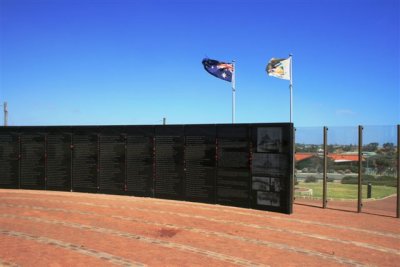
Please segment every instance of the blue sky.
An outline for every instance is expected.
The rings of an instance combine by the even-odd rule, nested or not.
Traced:
[[[400,4],[398,0],[287,0],[275,1],[237,0],[223,1],[197,0],[191,1],[175,0],[78,0],[0,0],[0,100],[9,102],[9,125],[59,125],[160,124],[165,116],[169,124],[215,123],[231,123],[231,83],[213,77],[204,71],[201,62],[204,57],[225,61],[236,60],[237,101],[236,119],[238,123],[261,122],[289,122],[289,82],[265,75],[265,66],[272,57],[287,57],[289,53],[293,53],[293,78],[294,122],[296,126],[321,126],[394,125],[400,122],[399,67]]]

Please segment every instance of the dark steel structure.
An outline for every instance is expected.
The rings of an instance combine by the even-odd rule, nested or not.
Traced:
[[[362,212],[362,205],[363,207],[362,198],[362,172],[363,174],[362,167],[362,161],[363,155],[362,151],[363,145],[363,126],[359,125],[361,126],[358,126],[358,194],[357,211],[358,213]]]
[[[9,188],[70,191],[129,195],[219,204],[288,213],[292,213],[293,197],[293,152],[294,142],[293,123],[258,123],[254,124],[181,125],[135,126],[70,126],[28,127],[0,127],[0,188]]]
[[[396,217],[399,218],[400,218],[400,125],[397,125],[397,196],[396,213]]]
[[[322,202],[323,208],[326,208],[327,206],[327,176],[328,162],[327,158],[328,154],[327,146],[328,140],[328,129],[327,127],[323,127],[323,171],[323,197]]]

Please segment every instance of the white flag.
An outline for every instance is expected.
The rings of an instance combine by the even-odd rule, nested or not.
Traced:
[[[291,57],[290,57],[286,59],[278,59],[272,58],[269,62],[267,66],[266,70],[269,76],[273,76],[281,79],[290,80],[291,78]]]

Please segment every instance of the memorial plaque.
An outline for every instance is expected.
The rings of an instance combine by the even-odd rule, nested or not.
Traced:
[[[74,191],[91,192],[97,192],[99,188],[98,181],[97,165],[98,163],[98,137],[96,131],[81,131],[74,133],[73,138],[73,179],[72,179]]]
[[[120,135],[114,134],[116,135],[100,135],[100,157],[99,161],[100,171],[100,191],[105,192],[110,192],[121,193],[125,191],[125,170],[126,172],[125,163],[125,135],[119,134]]]
[[[185,126],[185,133],[186,138],[185,145],[185,199],[191,201],[195,201],[209,203],[215,203],[216,163],[216,126]]]
[[[18,188],[19,170],[19,139],[17,133],[12,133],[0,132],[0,188]]]
[[[27,131],[21,133],[21,148],[20,183],[20,187],[26,189],[45,189],[45,137],[44,133]]]
[[[252,162],[252,208],[291,213],[292,199],[292,183],[291,172],[292,164],[291,159],[292,151],[290,147],[291,141],[291,134],[292,128],[287,125],[272,124],[252,128],[253,135],[252,140],[257,145],[253,147]]]
[[[156,148],[156,163],[155,194],[156,197],[171,199],[183,199],[183,190],[184,186],[183,181],[183,155],[184,147],[183,126],[161,126],[156,128],[155,146]]]
[[[63,190],[67,191],[71,190],[71,140],[72,136],[71,133],[65,132],[52,132],[47,135],[47,188],[51,190]]]
[[[153,137],[145,136],[133,136],[129,135],[127,138],[127,191],[131,192],[136,195],[141,196],[153,196],[153,162],[154,164],[153,155]]]
[[[248,136],[248,130],[247,126],[229,125],[226,125],[217,127],[218,157],[217,180],[217,203],[221,204],[245,207],[250,207],[250,177],[251,177],[249,165],[250,151]]]

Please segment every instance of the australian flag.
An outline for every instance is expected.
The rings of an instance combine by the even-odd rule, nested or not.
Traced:
[[[233,68],[233,64],[229,63],[221,62],[216,60],[205,58],[202,62],[203,65],[205,70],[212,75],[216,77],[224,80],[230,82],[232,82]]]

